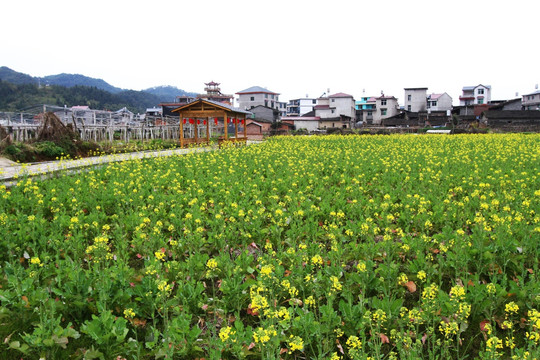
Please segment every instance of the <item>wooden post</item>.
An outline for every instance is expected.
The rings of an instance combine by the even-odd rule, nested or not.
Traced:
[[[206,136],[207,144],[209,144],[210,136],[210,117],[207,117],[206,124],[207,125],[206,128]]]
[[[194,124],[195,134],[195,144],[198,144],[198,125],[197,123],[198,119],[194,119],[194,123],[193,126]]]
[[[238,118],[234,118],[233,120],[235,125],[235,141],[237,141],[238,137]]]
[[[245,126],[243,127],[244,137],[246,141],[247,144],[247,122],[244,114],[243,125]]]
[[[229,140],[228,139],[228,129],[227,118],[227,114],[228,113],[224,112],[224,133],[225,141]]]
[[[179,138],[180,136],[180,147],[183,148],[184,146],[184,137],[183,124],[183,120],[182,113],[180,113],[180,133]]]

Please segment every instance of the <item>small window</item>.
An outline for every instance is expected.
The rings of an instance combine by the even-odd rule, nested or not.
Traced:
[[[268,94],[265,94],[265,98],[268,98]]]
[[[331,99],[331,102],[335,102],[335,99]]]
[[[367,116],[372,116],[372,112],[370,110],[368,113],[367,111]]]
[[[254,96],[250,97],[250,101],[254,101],[254,97],[252,97]]]
[[[382,106],[387,105],[387,100],[381,100],[381,105],[384,105]]]
[[[333,108],[331,111],[332,115],[335,111]]]
[[[408,111],[411,111],[412,110],[412,106],[410,105],[408,105]]]
[[[432,101],[431,104],[431,106],[436,107],[437,105],[437,101]]]
[[[480,99],[478,99],[478,104],[483,104],[484,103],[484,99],[482,98]]]
[[[412,99],[412,95],[408,95],[408,101],[411,101]]]
[[[382,116],[386,116],[387,114],[387,109],[381,109],[381,114]]]
[[[312,104],[316,104],[316,99],[313,99],[312,102]]]
[[[484,95],[484,89],[478,89],[478,94],[482,95],[483,93]]]

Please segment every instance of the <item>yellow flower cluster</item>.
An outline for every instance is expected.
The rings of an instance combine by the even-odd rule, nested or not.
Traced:
[[[261,327],[258,327],[253,333],[253,338],[255,343],[259,343],[264,344],[270,341],[271,337],[273,336],[277,336],[277,332],[273,326],[271,326],[267,329],[265,329]]]
[[[229,326],[225,327],[223,327],[220,329],[219,336],[222,342],[226,342],[227,341],[233,336],[236,334],[236,331],[234,330]],[[230,340],[233,342],[236,342],[236,339],[234,338]]]
[[[290,335],[290,337],[288,341],[289,348],[289,352],[293,352],[299,350],[297,351],[302,351],[304,347],[304,343],[302,338],[298,336],[296,336]]]
[[[124,317],[125,317],[129,319],[130,318],[136,317],[134,316],[136,315],[133,309],[131,308],[127,308],[123,311]]]

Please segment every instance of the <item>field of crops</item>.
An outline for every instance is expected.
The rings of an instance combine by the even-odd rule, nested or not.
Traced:
[[[42,181],[21,178],[16,186],[0,189],[0,353],[4,359],[144,359],[164,358],[247,359],[531,359],[540,357],[540,283],[539,279],[540,217],[540,134],[491,135],[277,137],[259,145],[175,157],[117,163],[83,173]]]

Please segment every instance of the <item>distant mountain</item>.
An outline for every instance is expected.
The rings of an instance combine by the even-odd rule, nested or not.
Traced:
[[[198,93],[187,92],[176,87],[172,86],[157,86],[152,88],[144,89],[143,91],[157,96],[164,102],[173,102],[177,96],[191,96],[195,97]]]
[[[17,72],[7,67],[3,66],[0,69],[0,80],[8,82],[19,85],[24,84],[30,84],[37,83],[37,79],[29,75]]]
[[[61,73],[63,74],[44,76],[46,77],[41,78],[42,84],[51,85],[55,85],[67,87],[80,86],[96,87],[96,88],[107,91],[114,94],[125,90],[111,85],[101,79],[97,79],[78,74],[69,74]]]
[[[78,74],[61,74],[42,77],[35,77],[15,71],[3,65],[0,69],[0,111],[14,111],[38,104],[45,104],[62,106],[87,105],[94,109],[105,109],[114,110],[125,106],[135,112],[143,113],[147,108],[156,106],[161,102],[173,102],[177,96],[196,96],[196,93],[188,92],[173,86],[158,86],[141,91],[127,90],[112,86],[102,79],[97,79]]]

